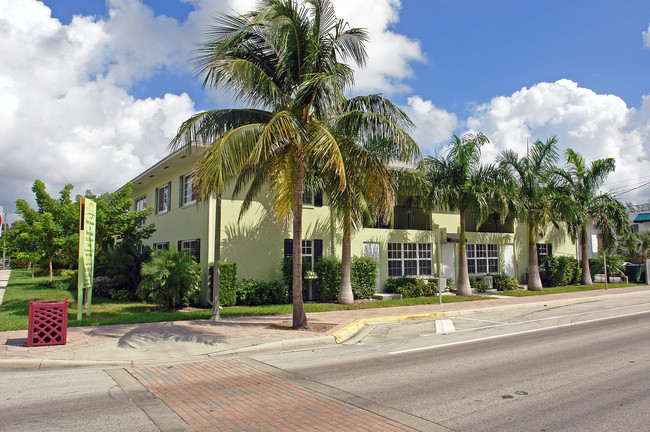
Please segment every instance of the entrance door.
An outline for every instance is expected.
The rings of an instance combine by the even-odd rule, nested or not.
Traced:
[[[455,270],[455,243],[448,243],[442,245],[442,261],[443,267],[442,276],[448,279],[456,279]]]
[[[366,257],[370,257],[374,258],[377,263],[377,270],[375,291],[378,292],[380,288],[380,273],[381,275],[380,266],[380,252],[379,243],[363,243],[363,255]]]

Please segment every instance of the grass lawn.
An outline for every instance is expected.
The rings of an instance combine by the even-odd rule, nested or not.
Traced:
[[[207,319],[211,316],[211,309],[204,309],[187,312],[166,312],[158,311],[158,306],[140,302],[125,303],[99,297],[93,297],[91,312],[91,316],[84,315],[81,321],[76,320],[77,312],[76,291],[59,290],[36,286],[37,283],[47,281],[48,277],[36,277],[32,279],[29,271],[22,269],[13,269],[0,309],[0,331],[28,329],[29,301],[33,298],[37,301],[61,301],[68,297],[69,305],[68,326],[102,325],[184,320]],[[305,312],[317,312],[337,310],[373,308],[438,303],[438,297],[423,297],[396,300],[370,301],[353,305],[341,305],[333,303],[305,303]],[[221,310],[221,317],[286,314],[292,313],[292,305],[249,306],[226,307]],[[487,298],[478,296],[469,297],[451,296],[443,296],[443,303],[479,300]]]
[[[569,286],[551,287],[545,288],[541,291],[531,291],[519,289],[518,290],[498,292],[498,295],[518,297],[523,296],[543,295],[547,294],[585,291],[605,289],[605,283],[594,283],[594,286],[574,285]],[[631,286],[630,284],[620,283],[609,283],[607,288],[618,288]]]

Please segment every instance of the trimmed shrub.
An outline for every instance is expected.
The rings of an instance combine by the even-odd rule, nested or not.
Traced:
[[[487,288],[486,283],[480,278],[475,277],[471,277],[469,278],[470,282],[470,286],[473,288],[478,290],[478,292],[486,292]]]
[[[292,303],[292,297],[293,257],[283,257],[281,264],[282,283],[284,284],[287,295],[285,303]],[[305,278],[306,272],[310,270],[311,264],[311,260],[307,257],[303,257],[302,274],[302,291],[303,299],[307,299],[307,292],[309,284]]]
[[[220,280],[219,305],[223,307],[234,306],[236,303],[237,277],[237,264],[234,262],[220,262]],[[208,287],[211,297],[210,302],[212,298],[212,292],[214,265],[212,262],[209,268],[209,274]]]
[[[496,290],[501,291],[505,291],[514,290],[518,288],[518,280],[509,277],[504,273],[499,273],[497,274],[489,274],[493,279],[493,285]]]
[[[365,257],[355,256],[352,258],[351,269],[351,283],[353,295],[355,299],[365,299],[370,298],[376,293],[375,288],[377,276],[377,263],[373,257]]]
[[[580,263],[577,259],[564,256],[549,256],[545,258],[542,268],[546,275],[545,282],[545,286],[565,286],[579,282],[581,273]]]
[[[341,262],[334,256],[324,256],[315,262],[314,269],[318,276],[318,292],[320,300],[326,302],[331,302],[336,300],[340,286],[341,274]]]
[[[268,281],[252,279],[243,279],[237,290],[237,305],[254,306],[276,304],[281,304],[285,302],[286,296],[284,285],[278,281]]]
[[[401,278],[410,280],[408,282],[400,286],[396,289],[396,293],[401,294],[404,298],[423,297],[434,296],[438,292],[436,284],[432,282],[427,283],[423,279],[415,278]]]

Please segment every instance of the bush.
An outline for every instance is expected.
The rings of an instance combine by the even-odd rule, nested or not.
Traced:
[[[334,256],[324,256],[315,262],[314,269],[318,276],[318,292],[320,300],[326,302],[331,302],[336,300],[340,286],[341,274],[341,262]]]
[[[219,305],[223,307],[234,306],[236,303],[237,275],[237,265],[233,262],[220,262],[220,280]],[[209,301],[212,301],[212,292],[214,265],[212,262],[209,268],[209,275],[208,288],[211,297]]]
[[[140,298],[165,307],[171,312],[180,306],[186,306],[195,297],[199,290],[201,278],[201,266],[197,264],[192,256],[188,255],[187,250],[180,251],[172,250],[157,250],[152,254],[151,259],[143,264],[141,272],[142,280],[137,289],[137,293]]]
[[[478,292],[486,292],[487,288],[486,283],[480,278],[474,277],[470,277],[470,286],[473,288],[478,290]]]
[[[355,256],[352,258],[351,269],[351,283],[353,295],[355,299],[365,299],[370,298],[374,295],[376,291],[375,289],[377,277],[377,263],[375,259],[371,257],[365,257]]]
[[[385,291],[388,293],[398,293],[399,288],[406,285],[413,284],[417,283],[418,278],[411,277],[407,277],[403,276],[404,277],[392,278],[388,279],[385,285]]]
[[[545,282],[545,286],[564,286],[574,284],[579,282],[581,273],[580,262],[574,258],[563,256],[558,257],[552,256],[547,256],[541,266],[546,275]]]
[[[406,298],[421,297],[433,296],[438,292],[436,284],[432,282],[427,283],[423,280],[418,278],[401,278],[404,279],[410,279],[410,281],[400,286],[396,290],[396,292]]]
[[[499,274],[494,274],[488,275],[493,278],[493,286],[496,290],[501,291],[505,291],[514,290],[518,288],[518,280],[511,278],[504,273],[497,273]]]
[[[120,281],[104,276],[100,276],[93,279],[93,296],[97,296],[124,302],[129,302],[137,299],[135,292],[127,285]],[[76,286],[76,281],[75,279],[74,286]]]
[[[287,294],[286,303],[292,303],[292,297],[293,257],[283,257],[281,263],[282,283],[285,285]],[[308,282],[305,278],[306,272],[310,270],[311,266],[311,260],[307,257],[303,257],[302,274],[302,291],[303,299],[307,299]]]
[[[283,284],[278,281],[268,281],[252,279],[243,279],[237,290],[237,305],[254,306],[276,304],[281,304],[285,302],[286,296],[286,292]]]
[[[64,280],[53,280],[51,281],[46,281],[38,282],[35,286],[48,288],[50,289],[67,290],[70,288],[70,283]]]

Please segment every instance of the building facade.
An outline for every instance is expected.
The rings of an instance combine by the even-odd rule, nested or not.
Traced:
[[[209,265],[214,262],[216,201],[198,202],[192,188],[191,173],[198,156],[196,152],[177,151],[131,180],[134,206],[138,210],[153,207],[154,212],[145,223],[155,223],[156,231],[146,243],[154,249],[190,249],[203,269],[202,303],[208,303],[207,281]],[[442,276],[455,281],[457,276],[459,215],[440,212],[431,214],[416,208],[411,208],[404,202],[398,202],[391,225],[369,223],[352,235],[352,255],[373,256],[378,262],[377,292],[381,292],[389,278],[404,276],[431,277]],[[271,211],[270,197],[261,195],[244,215],[240,217],[242,197],[230,198],[233,194],[226,190],[222,203],[221,246],[221,261],[237,262],[238,277],[270,280],[279,278],[281,257],[291,254],[291,227],[285,227],[276,221]],[[528,260],[527,230],[525,225],[512,220],[501,223],[496,219],[490,219],[477,228],[476,222],[467,216],[467,244],[468,267],[470,275],[482,275],[503,272],[524,282],[527,274]],[[341,256],[342,236],[325,197],[317,192],[307,192],[304,199],[302,255],[313,262],[323,255]],[[564,230],[550,229],[545,238],[540,240],[538,250],[539,255],[561,255],[576,256],[576,248]]]

